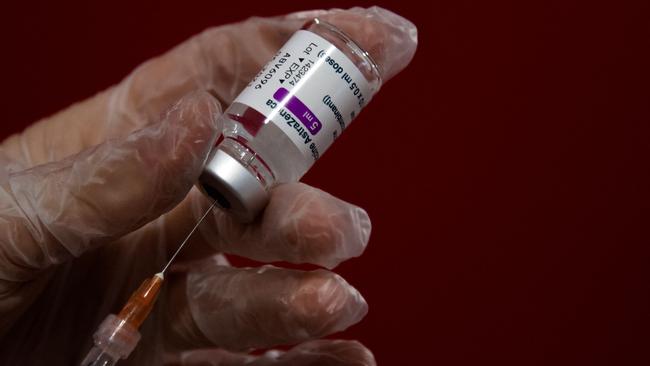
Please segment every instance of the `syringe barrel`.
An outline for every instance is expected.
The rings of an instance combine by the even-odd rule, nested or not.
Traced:
[[[141,285],[131,296],[118,315],[109,314],[100,325],[93,337],[95,345],[82,362],[82,366],[109,366],[114,364],[120,359],[127,358],[136,346],[141,337],[138,329],[151,311],[161,287],[163,280],[162,274],[158,274],[145,280]]]

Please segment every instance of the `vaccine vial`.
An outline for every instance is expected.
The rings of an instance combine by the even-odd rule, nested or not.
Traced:
[[[268,202],[270,189],[278,184],[298,181],[346,128],[379,89],[382,82],[378,66],[368,53],[337,27],[316,18],[310,21],[293,35],[243,90],[221,116],[224,124],[223,138],[212,150],[199,180],[199,188],[242,223],[252,221]]]

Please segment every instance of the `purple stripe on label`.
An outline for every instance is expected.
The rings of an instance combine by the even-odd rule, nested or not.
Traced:
[[[322,128],[322,124],[311,110],[301,101],[294,95],[291,95],[287,89],[281,87],[274,93],[273,98],[284,105],[287,109],[293,113],[313,136]]]

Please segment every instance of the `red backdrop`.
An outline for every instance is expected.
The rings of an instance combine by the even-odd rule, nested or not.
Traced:
[[[367,208],[373,221],[373,234],[366,254],[341,266],[338,271],[363,292],[370,305],[369,317],[340,336],[359,339],[374,351],[381,365],[446,364],[591,364],[648,364],[650,360],[649,172],[650,102],[648,66],[650,3],[552,1],[538,2],[449,1],[430,4],[385,0],[378,3],[411,19],[419,28],[420,47],[410,68],[386,86],[361,116],[304,180]],[[185,1],[38,2],[4,5],[2,28],[2,137],[21,130],[31,122],[116,83],[135,66],[209,26],[239,20],[251,15],[272,15],[306,8],[351,6],[343,1],[313,3]]]

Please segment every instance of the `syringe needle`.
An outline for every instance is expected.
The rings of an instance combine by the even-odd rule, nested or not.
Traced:
[[[216,199],[198,221],[179,246],[168,262],[161,271],[150,278],[145,280],[129,299],[118,315],[111,314],[105,318],[94,335],[94,345],[82,362],[82,366],[108,366],[113,365],[120,359],[128,357],[138,343],[140,336],[138,329],[152,310],[164,279],[164,273],[201,223],[216,205]]]
[[[167,263],[161,271],[157,275],[163,277],[165,272],[174,260],[184,246],[188,241],[192,235],[197,229],[202,222],[216,205],[217,201],[215,199],[211,205],[204,213],[201,218],[200,218],[192,229],[188,234]]]

